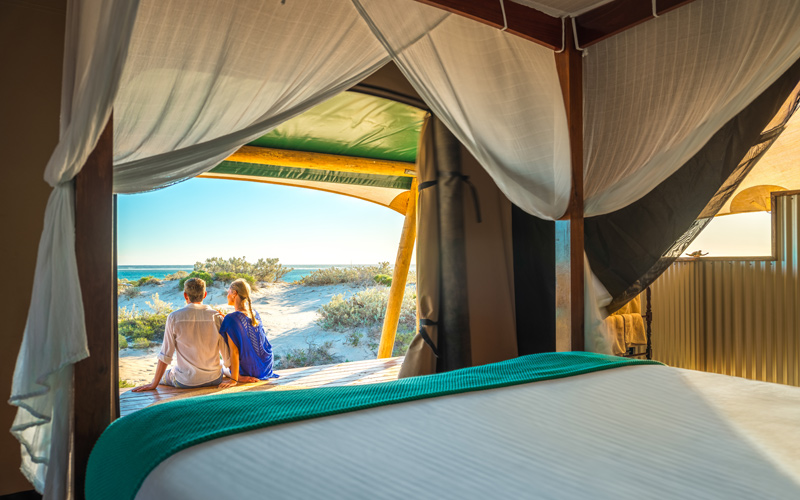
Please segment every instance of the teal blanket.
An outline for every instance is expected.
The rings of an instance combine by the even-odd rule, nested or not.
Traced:
[[[458,393],[482,390],[578,375],[623,366],[659,363],[581,352],[547,353],[525,356],[506,361],[439,374],[405,379],[377,384],[296,390],[224,394],[183,399],[147,408],[113,422],[100,437],[91,454],[86,477],[86,499],[133,499],[148,473],[173,454],[196,444],[232,434],[279,424],[342,413],[385,405]]]

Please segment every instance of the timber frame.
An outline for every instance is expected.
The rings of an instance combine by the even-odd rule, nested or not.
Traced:
[[[564,50],[566,39],[574,37],[579,48],[583,49],[672,10],[692,2],[694,0],[652,0],[615,0],[578,15],[573,18],[558,18],[535,9],[509,0],[417,0],[418,2],[433,6],[506,31],[556,51]],[[566,32],[566,26],[574,23],[575,29],[574,35]]]

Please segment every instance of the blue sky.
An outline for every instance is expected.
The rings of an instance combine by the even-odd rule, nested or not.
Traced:
[[[340,195],[304,189],[250,182],[195,178],[167,188],[148,193],[118,196],[118,260],[120,265],[151,264],[193,264],[208,257],[246,256],[251,262],[260,258],[278,257],[283,264],[372,264],[382,261],[394,263],[404,218],[399,213],[372,203]]]
[[[354,198],[306,189],[249,182],[196,178],[158,191],[118,197],[118,258],[121,265],[191,264],[209,257],[245,256],[252,261],[262,257],[278,257],[282,264],[374,264],[383,260],[394,264],[404,216],[384,207]],[[717,217],[685,251],[701,250],[715,256],[769,255],[771,251],[770,214],[763,212]]]

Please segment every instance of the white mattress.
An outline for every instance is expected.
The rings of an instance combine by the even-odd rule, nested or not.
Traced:
[[[175,454],[152,471],[140,489],[136,499],[303,498],[605,498],[800,498],[800,388],[789,387],[666,367],[649,365],[625,367],[562,379],[399,404],[252,431],[204,443]]]

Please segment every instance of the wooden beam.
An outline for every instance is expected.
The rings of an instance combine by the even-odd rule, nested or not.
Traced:
[[[417,191],[417,183],[416,178],[412,184],[408,201],[406,215],[396,258],[391,287],[388,300],[377,357],[380,359],[392,357],[394,344],[412,256],[416,239],[417,211],[416,195]]]
[[[532,8],[507,0],[502,7],[500,1],[496,0],[416,0],[422,3],[433,6],[452,13],[457,14],[496,28],[504,28],[503,13],[504,7],[508,26],[506,31],[551,49],[559,51],[562,47],[562,21],[558,18],[554,17]]]
[[[648,0],[615,0],[575,17],[575,23],[578,35],[578,44],[582,49],[622,32],[644,22],[654,18],[652,3]],[[659,15],[692,2],[693,0],[656,0],[656,13]]]
[[[322,170],[343,172],[411,177],[415,176],[416,167],[415,163],[373,159],[349,156],[309,152],[247,146],[244,146],[226,159],[226,161]]]
[[[584,216],[583,158],[582,61],[581,53],[574,45],[571,25],[567,25],[566,49],[562,52],[554,54],[567,116],[570,141],[570,152],[572,181],[569,205],[563,219],[556,222],[556,340],[557,350],[568,350],[577,351],[584,350]]]
[[[578,44],[582,49],[654,18],[651,0],[615,0],[575,17]],[[508,0],[503,3],[508,24],[507,31],[521,37],[554,50],[561,50],[565,39],[573,35],[562,35],[562,20],[532,8]],[[504,24],[500,0],[416,0],[422,3],[440,8],[496,28],[503,28]],[[695,0],[656,0],[656,15],[661,15]],[[569,17],[565,24],[571,24]]]
[[[74,378],[74,459],[73,478],[76,497],[83,498],[86,468],[91,450],[100,435],[117,416],[118,394],[116,375],[117,356],[115,332],[116,314],[113,305],[116,294],[116,274],[113,264],[113,160],[113,116],[109,120],[94,149],[75,181],[76,204],[75,219],[76,253],[90,356],[75,365]]]

